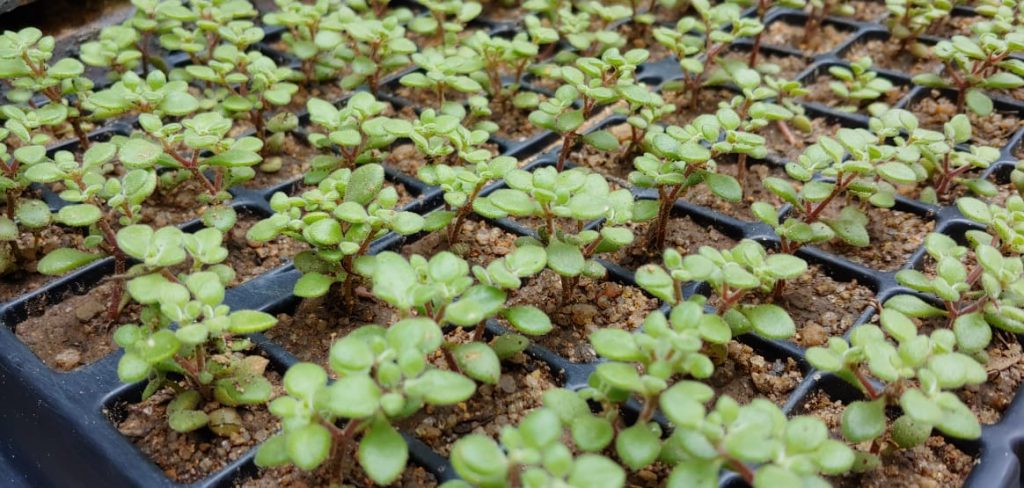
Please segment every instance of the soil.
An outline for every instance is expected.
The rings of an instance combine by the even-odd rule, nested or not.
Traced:
[[[308,248],[306,243],[284,236],[280,236],[268,242],[254,242],[247,239],[246,234],[253,225],[262,219],[255,215],[248,213],[241,213],[236,224],[229,232],[226,237],[226,246],[229,252],[228,257],[224,263],[235,270],[236,276],[231,286],[237,285],[285,264],[289,260],[298,253]]]
[[[491,1],[480,2],[483,6],[483,12],[480,17],[495,22],[515,22],[522,18],[524,14],[523,9],[518,6],[518,2]]]
[[[0,280],[0,302],[11,300],[38,288],[55,279],[55,277],[38,274],[36,270],[39,260],[51,251],[60,248],[70,248],[81,249],[82,242],[85,236],[80,232],[55,225],[50,225],[43,229],[36,235],[30,232],[21,232],[16,240],[8,243],[0,243],[0,249],[9,249],[16,258],[19,268],[4,274]]]
[[[751,211],[750,205],[754,202],[761,201],[769,203],[776,207],[782,206],[782,200],[763,186],[764,179],[768,177],[777,177],[786,179],[787,175],[782,168],[759,163],[748,158],[745,176],[740,183],[745,192],[741,202],[729,202],[713,194],[707,186],[702,184],[692,188],[684,195],[683,199],[690,202],[738,219],[753,222],[758,221]],[[730,154],[729,161],[719,161],[716,172],[738,178],[739,165],[733,162]]]
[[[956,35],[960,35],[970,37],[974,35],[972,27],[979,22],[986,21],[986,17],[967,15],[954,15],[946,16],[936,21],[930,25],[926,32],[927,35],[931,35],[936,37],[951,38]]]
[[[752,347],[734,340],[726,345],[727,355],[724,359],[716,358],[713,353],[709,355],[715,363],[715,372],[706,382],[716,391],[716,396],[728,395],[743,405],[758,397],[765,397],[781,406],[786,402],[790,393],[800,384],[804,376],[796,361],[792,358],[770,360],[759,354]]]
[[[383,163],[396,169],[408,175],[415,177],[420,167],[431,163],[420,153],[414,144],[410,143],[401,143],[392,148],[385,159]],[[501,149],[495,144],[488,142],[481,147],[491,150],[493,155],[498,155]],[[445,164],[451,164],[450,161]]]
[[[112,333],[118,325],[131,322],[137,319],[140,307],[134,303],[123,310],[116,324],[108,324],[107,317],[108,305],[114,289],[114,281],[106,281],[92,287],[85,294],[73,295],[70,291],[60,302],[50,305],[44,295],[27,305],[29,318],[17,324],[15,330],[16,336],[48,366],[59,371],[67,371],[96,362],[116,350],[117,346],[112,339]]]
[[[840,255],[873,269],[883,271],[894,271],[904,266],[923,241],[925,235],[934,229],[934,222],[923,219],[913,214],[891,209],[886,209],[869,206],[866,211],[869,219],[867,229],[870,239],[870,246],[862,247],[851,246],[836,239],[832,242],[819,244],[819,248],[827,252]],[[839,208],[834,204],[826,212]]]
[[[772,64],[778,67],[779,72],[773,76],[784,79],[793,80],[807,67],[807,62],[803,58],[795,56],[781,56],[767,53],[762,49],[758,56],[758,70],[765,64]],[[749,63],[750,51],[742,50],[744,51],[733,50],[724,55],[722,58],[728,60],[741,60]]]
[[[879,20],[886,15],[888,11],[884,2],[880,2],[867,0],[855,0],[847,3],[854,7],[854,13],[850,17],[856,20],[866,22]]]
[[[874,68],[895,71],[899,71],[913,75],[929,72],[934,72],[941,68],[941,62],[933,57],[925,58],[918,58],[903,49],[899,43],[890,42],[886,40],[874,39],[852,45],[842,56],[847,60],[852,61],[868,55],[872,58]]]
[[[842,488],[923,487],[958,487],[962,485],[976,462],[974,458],[948,443],[939,435],[931,437],[923,444],[910,449],[883,451],[881,457],[882,465],[877,469],[866,473],[837,477],[830,477],[829,481],[836,487]],[[808,397],[797,413],[802,414],[809,414],[822,419],[829,428],[834,437],[841,438],[840,429],[841,419],[844,407],[841,401],[833,400],[826,392],[818,391]],[[869,442],[855,448],[867,451]],[[887,433],[882,439],[888,439]]]
[[[645,295],[640,288],[604,280],[597,280],[581,277],[568,304],[562,302],[562,279],[552,271],[546,269],[539,275],[532,278],[509,298],[508,305],[532,305],[542,309],[550,318],[555,328],[545,335],[533,338],[534,342],[556,353],[574,363],[592,363],[597,357],[588,339],[591,333],[601,328],[617,328],[630,331],[640,327],[647,314],[658,307],[658,301]],[[509,327],[505,322],[501,321],[502,325]]]
[[[475,217],[471,217],[465,221],[460,231],[460,235],[455,245],[450,247],[444,232],[434,232],[402,247],[399,252],[406,257],[416,254],[423,256],[432,256],[442,251],[450,251],[458,255],[472,265],[486,266],[492,261],[511,253],[515,248],[514,243],[518,236],[490,224]]]
[[[282,157],[281,169],[272,173],[265,172],[259,169],[259,165],[255,166],[256,174],[253,179],[242,185],[247,188],[271,188],[295,179],[303,175],[309,170],[311,159],[318,154],[317,150],[309,145],[293,133],[287,133],[280,155],[268,154],[264,160],[274,157]]]
[[[967,111],[973,129],[971,141],[976,144],[1002,148],[1022,125],[1021,117],[1011,111],[1001,110],[997,107],[990,115],[983,117]],[[919,99],[910,106],[909,110],[916,115],[922,128],[942,131],[942,125],[957,114],[956,101],[950,99],[943,95],[937,90],[932,90],[928,97]]]
[[[174,396],[174,391],[168,388],[139,403],[115,406],[112,410],[106,412],[121,433],[127,437],[159,466],[169,478],[182,483],[191,483],[204,478],[243,456],[248,451],[274,434],[279,428],[279,419],[270,413],[264,405],[236,407],[242,422],[241,431],[229,437],[221,437],[204,428],[190,433],[179,433],[170,428],[166,419],[166,405]],[[284,394],[279,373],[269,372],[267,376],[274,385],[272,398]],[[203,406],[203,410],[209,412],[222,406],[214,401]]]
[[[199,217],[209,205],[199,202],[199,195],[207,196],[208,192],[197,179],[191,178],[173,187],[164,186],[158,183],[157,190],[143,203],[141,213],[141,223],[146,223],[155,228],[173,225],[179,225]]]
[[[796,334],[792,340],[801,346],[807,347],[824,345],[830,337],[840,337],[849,329],[872,303],[874,296],[872,290],[854,281],[848,282],[837,281],[828,276],[823,268],[818,265],[811,265],[805,273],[797,278],[786,282],[781,299],[773,301],[788,311],[796,326]],[[756,296],[751,296],[742,301],[751,304],[766,300]]]
[[[447,456],[450,452],[452,444],[461,437],[473,433],[487,435],[497,440],[503,426],[517,426],[525,415],[542,404],[541,396],[546,390],[558,387],[561,381],[546,363],[521,353],[511,359],[502,362],[502,373],[496,385],[478,384],[475,394],[465,402],[445,407],[427,405],[415,418],[415,426],[410,429],[414,435],[440,454]],[[443,357],[439,352],[432,360],[440,367],[445,367]],[[464,331],[459,334],[470,335]]]
[[[509,99],[506,98],[496,106],[492,100],[491,107],[493,114],[487,119],[499,125],[499,129],[494,135],[501,138],[512,141],[520,141],[528,138],[537,133],[539,129],[531,124],[528,119],[531,109],[523,109],[515,107]],[[547,97],[541,94],[539,97],[541,101],[545,100]]]
[[[737,94],[725,89],[710,87],[704,87],[699,92],[696,107],[691,106],[691,92],[687,90],[666,91],[661,94],[666,104],[673,104],[678,108],[675,112],[667,115],[663,120],[665,124],[684,126],[701,114],[713,114],[717,111],[720,102],[728,102]]]
[[[631,137],[631,125],[622,123],[604,128],[618,139],[622,149],[611,152],[598,149],[588,144],[580,144],[576,150],[571,152],[567,159],[574,164],[595,170],[621,186],[628,186],[628,176],[634,169],[632,161],[624,152],[630,143]]]
[[[436,111],[440,106],[436,93],[433,89],[408,87],[400,84],[396,81],[396,86],[389,91],[394,95],[405,100],[409,105],[423,109],[434,108]],[[460,92],[453,89],[446,90],[444,100],[447,101],[464,102],[470,95],[470,94]],[[386,87],[383,91],[387,91]]]
[[[331,472],[334,467],[326,463],[315,471],[309,472],[304,471],[292,465],[260,470],[254,477],[240,482],[234,485],[238,488],[302,488],[334,486],[337,480],[333,478]],[[432,474],[423,468],[410,463],[400,477],[390,486],[408,488],[418,488],[430,486],[438,486],[438,482]],[[347,472],[343,480],[346,486],[361,488],[372,488],[377,486],[365,474],[353,456],[346,464]]]
[[[831,24],[824,24],[818,35],[812,37],[810,42],[804,42],[804,27],[800,25],[793,25],[781,20],[770,23],[764,31],[762,39],[763,44],[794,48],[810,54],[818,54],[830,51],[839,45],[849,36],[850,32],[838,28]]]
[[[705,245],[721,249],[732,248],[738,241],[731,238],[714,227],[703,226],[695,222],[688,216],[674,213],[667,225],[666,238],[666,244],[673,247],[684,256],[697,252],[700,247]],[[650,255],[647,250],[647,240],[648,229],[651,222],[638,224],[629,224],[636,237],[634,243],[610,256],[608,260],[618,263],[622,266],[631,269],[650,263],[661,263],[661,254]]]
[[[910,90],[910,86],[895,82],[893,84],[893,88],[883,94],[875,100],[858,102],[854,100],[844,100],[836,97],[830,87],[830,83],[837,80],[830,75],[818,76],[814,83],[806,87],[811,92],[804,98],[808,101],[816,102],[834,108],[856,106],[856,113],[868,116],[872,115],[866,110],[869,104],[882,101],[891,107],[898,103]]]
[[[834,136],[842,126],[839,122],[835,122],[823,117],[812,117],[810,132],[802,132],[789,125],[789,130],[797,143],[792,145],[777,124],[770,124],[759,131],[759,135],[763,136],[771,154],[782,158],[788,161],[795,161],[807,146],[816,143],[821,136]]]

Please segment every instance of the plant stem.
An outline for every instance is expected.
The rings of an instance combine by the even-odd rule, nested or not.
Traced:
[[[858,382],[862,387],[870,400],[875,400],[880,397],[880,393],[871,382],[858,367],[852,370],[853,373]]]

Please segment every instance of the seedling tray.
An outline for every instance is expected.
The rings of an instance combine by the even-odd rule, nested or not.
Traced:
[[[138,401],[143,385],[121,385],[115,372],[120,352],[64,374],[48,368],[13,334],[14,326],[28,317],[30,307],[42,303],[57,303],[69,293],[82,293],[113,272],[113,262],[107,258],[0,305],[0,391],[4,391],[0,409],[0,484],[7,486],[183,486],[170,480],[152,461],[116,429],[111,419],[120,403]],[[985,426],[979,441],[949,441],[978,460],[967,480],[967,486],[983,488],[1021,486],[1022,478],[1019,446],[1024,442],[1024,400],[1017,394],[999,423]],[[804,374],[804,380],[790,393],[783,410],[791,414],[814,392],[823,391],[835,399],[854,400],[860,394],[836,376],[815,371],[807,364],[802,347],[788,341],[771,341],[748,335],[736,338],[768,359],[793,358]],[[263,274],[228,291],[225,302],[234,309],[249,308],[277,314],[294,310],[301,300],[290,293],[300,274],[289,264]],[[797,254],[839,282],[854,280],[872,290],[879,303],[899,293],[912,293],[894,280],[895,271],[880,271],[813,247],[803,247]],[[830,18],[826,21],[849,33],[846,39],[832,50],[812,57],[786,47],[763,46],[766,53],[804,57],[808,65],[797,78],[808,84],[832,65],[848,65],[841,55],[858,42],[888,36],[881,24]],[[778,239],[767,225],[739,220],[682,200],[675,204],[674,212],[735,239],[750,238],[770,247],[778,245]],[[964,218],[954,207],[931,205],[899,196],[895,209],[934,222],[934,231],[957,237],[977,225]],[[528,167],[553,164],[558,156],[557,135],[541,131],[519,141],[493,139],[503,153],[530,162]],[[576,364],[536,344],[526,352],[546,364],[564,380],[562,386],[572,389],[584,386],[596,364]],[[441,191],[389,167],[388,178],[417,197],[406,209],[424,214],[442,206]],[[256,474],[255,448],[222,469],[189,487],[230,487]],[[268,200],[274,192],[291,188],[295,180],[264,189],[234,188],[232,206],[263,216],[271,215]],[[412,462],[423,467],[442,482],[456,476],[445,458],[411,435],[407,435]],[[638,73],[642,81],[657,87],[682,75],[675,60],[670,58],[640,66]],[[1024,137],[1022,126],[1001,149],[1001,159],[982,175],[1004,184],[1015,161],[1012,154]],[[276,371],[284,371],[298,360],[278,344],[259,333],[251,336]],[[818,103],[807,103],[808,115],[824,117],[850,127],[866,127],[868,117],[836,111]],[[95,141],[131,132],[135,121],[128,119],[109,124],[90,135]],[[396,248],[421,236],[400,237],[391,233],[372,243],[371,253]],[[634,285],[634,270],[605,260],[611,281]],[[498,33],[515,33],[516,23],[479,20],[470,27]],[[779,8],[769,13],[766,22],[804,22],[804,13]],[[275,51],[271,46],[278,32],[267,28],[267,38],[258,48],[281,61],[297,63],[289,54]],[[409,103],[387,91],[395,87],[401,73],[383,81],[383,98],[399,109]],[[534,232],[506,218],[488,223],[517,235],[530,235]],[[928,88],[912,87],[896,106],[903,107],[928,94]],[[1024,116],[1023,101],[997,98],[996,106]],[[918,247],[901,268],[921,266],[925,252]],[[740,477],[725,472],[720,479],[721,486],[745,486]],[[590,125],[594,129],[624,122],[620,116],[611,115]],[[895,82],[909,85],[909,74],[879,70]],[[308,116],[302,111],[296,136],[304,139]],[[42,197],[56,210],[61,200],[47,190]],[[868,322],[877,310],[867,308],[853,327]],[[495,321],[486,325],[489,335],[505,333]],[[638,198],[657,198],[649,191],[632,189]],[[702,292],[701,284],[686,287],[685,295]],[[186,61],[172,52],[167,58],[170,65]],[[785,161],[769,156],[767,164],[780,165]],[[75,147],[73,142],[54,147],[52,151]],[[957,14],[970,15],[971,10],[958,7]],[[182,227],[191,229],[200,225],[193,220]],[[489,186],[486,193],[501,187],[500,182]],[[527,84],[526,90],[545,91]]]

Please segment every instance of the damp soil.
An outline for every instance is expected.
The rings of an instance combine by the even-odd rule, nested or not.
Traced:
[[[713,227],[701,225],[688,216],[675,211],[667,226],[665,244],[671,246],[684,256],[697,252],[701,246],[709,246],[719,249],[731,248],[739,242]],[[648,229],[652,222],[627,224],[633,231],[636,238],[631,245],[620,250],[608,257],[609,261],[615,262],[629,269],[635,269],[645,264],[652,263],[660,263],[662,258],[660,251],[652,255],[647,251]]]
[[[755,398],[764,397],[781,406],[786,402],[791,392],[800,384],[804,376],[797,362],[792,358],[767,359],[748,345],[732,340],[725,347],[725,351],[713,351],[707,352],[715,364],[714,374],[706,380],[708,385],[715,390],[717,396],[728,395],[741,404],[746,404]]]
[[[869,206],[866,210],[868,220],[867,229],[871,243],[865,247],[851,246],[837,239],[817,246],[823,251],[840,255],[875,270],[886,271],[894,271],[904,266],[923,241],[925,235],[934,229],[934,221],[925,220],[912,213]],[[838,206],[834,205],[825,211],[826,215]]]
[[[432,256],[443,251],[450,251],[464,259],[471,265],[487,266],[491,262],[510,253],[516,249],[514,243],[518,236],[486,222],[475,217],[471,217],[466,220],[460,230],[460,235],[454,245],[450,245],[444,232],[434,232],[403,246],[399,252],[406,257],[416,254],[423,256]]]
[[[122,310],[117,322],[111,325],[107,319],[107,310],[116,285],[112,280],[90,287],[86,293],[76,295],[69,291],[58,303],[52,304],[43,295],[26,305],[29,318],[15,325],[15,333],[20,340],[49,367],[59,371],[67,371],[96,362],[116,350],[118,346],[113,342],[112,334],[118,325],[137,320],[141,306],[132,303]]]
[[[926,487],[933,488],[962,486],[977,460],[946,441],[939,435],[929,437],[925,443],[910,449],[902,449],[884,452],[881,456],[881,467],[865,473],[829,478],[833,486],[840,488]],[[798,410],[797,414],[810,414],[824,421],[835,438],[841,438],[840,426],[844,407],[842,402],[831,398],[827,393],[819,390],[809,396]],[[865,444],[854,448],[867,451],[869,445]],[[882,439],[888,439],[888,432]]]
[[[701,114],[713,114],[717,111],[720,102],[728,102],[737,94],[726,89],[706,87],[699,91],[695,105],[692,104],[692,92],[685,90],[666,91],[662,93],[665,103],[675,105],[677,110],[664,118],[665,124],[684,126]]]
[[[849,108],[855,108],[854,112],[866,116],[871,116],[866,107],[872,103],[881,102],[891,106],[897,105],[910,90],[910,86],[893,81],[893,88],[882,94],[877,99],[858,103],[853,100],[845,100],[836,96],[830,86],[832,81],[840,81],[829,75],[817,77],[814,83],[808,86],[809,93],[803,99],[847,112]]]
[[[745,193],[739,202],[729,202],[713,194],[709,188],[704,184],[693,187],[683,196],[683,200],[711,209],[734,218],[750,222],[757,221],[750,208],[753,202],[761,201],[769,203],[777,208],[783,204],[782,200],[763,186],[764,179],[768,177],[787,178],[785,171],[780,167],[764,164],[748,159],[746,163],[745,175],[739,182]],[[731,176],[739,180],[739,166],[730,156],[729,160],[723,161],[717,166],[717,173]]]
[[[241,213],[236,224],[227,234],[225,243],[229,253],[224,263],[236,271],[236,278],[230,285],[235,286],[278,267],[283,265],[300,252],[308,248],[306,243],[284,236],[280,236],[268,242],[255,242],[247,239],[246,234],[251,227],[262,219],[252,213]]]
[[[53,276],[48,276],[37,273],[38,261],[52,251],[59,248],[69,248],[80,249],[85,236],[80,232],[55,225],[49,225],[37,233],[27,232],[21,232],[15,241],[0,243],[0,252],[11,252],[18,267],[3,274],[0,280],[0,302],[11,300],[34,290],[55,279]]]
[[[256,174],[252,180],[246,182],[242,185],[247,188],[270,188],[298,178],[308,172],[311,159],[318,154],[317,150],[306,143],[293,133],[288,133],[279,154],[268,154],[264,157],[264,161],[276,157],[281,158],[281,165],[279,170],[272,172],[266,172],[260,169],[260,165],[255,166]]]
[[[990,115],[982,117],[967,111],[973,129],[971,142],[1001,149],[1021,126],[1021,117],[1009,110],[1001,110],[998,106]],[[931,90],[927,96],[914,102],[909,108],[917,117],[922,128],[942,131],[942,125],[957,114],[956,101],[948,98],[936,90]]]
[[[338,481],[331,472],[336,468],[328,462],[312,472],[304,471],[292,465],[259,470],[253,477],[246,479],[235,484],[235,488],[309,488],[334,486]],[[437,479],[425,469],[410,463],[396,481],[388,486],[406,488],[419,488],[439,485]],[[353,455],[346,464],[346,473],[343,479],[344,486],[359,488],[373,488],[378,486],[364,473]]]
[[[610,281],[581,277],[570,299],[563,302],[562,279],[550,269],[530,279],[518,290],[511,293],[508,305],[532,305],[542,309],[551,319],[554,328],[545,335],[532,338],[535,343],[550,350],[574,363],[588,363],[598,359],[589,341],[590,334],[599,329],[616,328],[631,331],[641,326],[647,314],[658,307],[658,301],[648,296],[639,288]],[[504,326],[509,327],[504,321],[500,321]]]
[[[414,144],[410,143],[402,143],[393,147],[387,155],[383,163],[396,169],[410,176],[416,177],[419,168],[426,165],[431,164],[418,150]],[[500,149],[495,143],[487,142],[480,147],[490,150],[492,154],[496,156],[500,153]],[[445,164],[454,164],[451,162],[445,162]]]
[[[567,160],[576,165],[589,168],[600,173],[620,186],[628,186],[628,176],[634,169],[631,158],[625,153],[631,140],[631,125],[623,123],[604,128],[619,140],[620,149],[613,151],[604,151],[587,144],[581,144],[568,156]]]
[[[759,53],[757,62],[759,70],[763,69],[763,65],[771,64],[777,67],[777,72],[771,76],[788,80],[793,80],[807,67],[808,63],[803,58],[795,56],[787,56],[771,54],[766,52],[762,49]],[[721,57],[726,60],[738,60],[750,63],[749,60],[750,55],[749,51],[743,51],[733,50]]]
[[[190,483],[203,479],[242,457],[250,450],[274,434],[279,429],[280,421],[266,409],[266,405],[235,407],[241,419],[241,430],[229,437],[218,436],[205,428],[188,433],[180,433],[171,429],[167,422],[166,411],[167,404],[174,398],[174,392],[169,387],[138,403],[116,405],[107,413],[121,434],[127,437],[171,479],[181,483]],[[272,399],[284,393],[279,374],[271,371],[266,375],[273,385]],[[222,406],[214,401],[203,405],[202,409],[208,413]]]
[[[494,135],[503,139],[514,141],[521,141],[530,137],[537,133],[539,129],[531,124],[528,119],[531,109],[521,108],[515,107],[507,97],[500,99],[497,104],[493,100],[491,104],[493,115],[487,119],[497,124],[499,128]],[[548,97],[540,93],[539,98],[541,102]]]
[[[797,49],[805,53],[818,54],[833,50],[849,36],[850,32],[840,29],[833,25],[827,23],[823,25],[818,35],[812,37],[808,42],[804,42],[804,27],[790,24],[781,20],[769,24],[763,34],[762,40],[763,44]]]
[[[934,72],[941,68],[941,62],[931,56],[924,58],[917,57],[902,48],[899,43],[878,39],[874,39],[863,42],[859,42],[853,45],[843,53],[842,57],[849,61],[853,61],[865,56],[872,58],[874,68],[901,72],[913,75],[929,72]]]
[[[807,146],[816,143],[821,136],[834,136],[843,125],[838,122],[822,117],[812,117],[810,131],[806,132],[801,131],[787,124],[788,131],[793,137],[792,143],[777,123],[770,124],[761,129],[759,134],[765,138],[770,153],[787,161],[795,161]]]
[[[559,387],[563,380],[547,364],[528,355],[522,353],[502,363],[502,372],[496,385],[478,384],[475,394],[464,402],[449,406],[425,406],[415,418],[415,425],[408,430],[438,453],[446,456],[450,453],[452,444],[460,438],[470,434],[482,434],[497,439],[503,427],[519,425],[524,416],[542,404],[542,395],[547,390]],[[439,367],[445,367],[443,358],[439,351],[431,360]],[[470,339],[465,336],[460,342]]]

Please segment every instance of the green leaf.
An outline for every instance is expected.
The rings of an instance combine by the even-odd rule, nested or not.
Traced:
[[[41,274],[51,276],[62,275],[66,273],[103,257],[101,254],[97,254],[89,253],[69,248],[58,248],[48,254],[37,263],[37,271]]]
[[[675,466],[670,475],[666,486],[669,488],[714,488],[718,486],[718,476],[720,463],[713,461],[709,462],[703,459],[686,459]]]
[[[569,484],[574,487],[603,488],[616,488],[624,486],[626,478],[624,470],[616,463],[602,456],[594,454],[586,454],[577,457],[569,476]]]
[[[627,429],[620,431],[616,439],[616,451],[620,459],[633,470],[636,471],[653,463],[661,451],[661,444],[659,436],[653,432],[649,425],[642,423],[637,423]]]
[[[277,322],[277,318],[272,315],[263,312],[252,310],[240,310],[231,313],[230,318],[229,332],[236,334],[247,334],[265,331],[274,326]]]
[[[490,438],[481,434],[469,434],[455,442],[452,448],[451,457],[451,462],[457,474],[462,478],[475,485],[500,485],[506,479],[508,468],[508,461],[500,447]]]
[[[331,434],[324,426],[317,424],[310,424],[298,428],[287,433],[287,447],[288,456],[293,464],[303,470],[310,471],[320,466],[327,458],[330,452],[331,442]]]
[[[987,96],[983,91],[975,89],[969,89],[966,93],[965,99],[967,107],[974,113],[979,116],[985,117],[992,113],[994,108],[992,99]]]
[[[345,197],[345,201],[353,201],[365,207],[379,194],[384,182],[385,173],[383,167],[378,164],[367,164],[356,169],[352,172],[346,189]]]
[[[587,134],[583,136],[583,141],[588,144],[602,151],[610,152],[619,149],[619,140],[607,130],[599,130]]]
[[[283,384],[287,393],[292,396],[302,399],[311,401],[320,389],[326,385],[327,381],[327,375],[323,368],[313,363],[297,363],[288,369],[283,379]]]
[[[102,213],[100,209],[93,205],[87,204],[76,204],[63,207],[58,211],[57,220],[66,225],[76,227],[87,227],[99,221],[102,217]]]
[[[613,363],[602,363],[597,366],[595,373],[603,381],[616,388],[627,391],[638,391],[642,386],[640,377],[633,365],[625,363]]]
[[[205,163],[212,166],[217,166],[233,168],[236,167],[245,167],[252,166],[262,161],[262,157],[256,152],[237,149],[231,149],[215,155],[205,160]]]
[[[897,162],[890,162],[881,164],[877,166],[877,171],[882,177],[891,182],[899,184],[914,184],[918,179],[917,175],[910,167],[903,163]]]
[[[526,193],[519,190],[509,189],[500,189],[495,191],[485,199],[496,207],[511,215],[518,216],[524,216],[531,215],[535,209],[535,205],[532,199]]]
[[[336,416],[349,419],[360,419],[367,418],[375,414],[380,407],[381,390],[375,381],[367,375],[355,374],[341,378],[326,388],[325,400],[327,409]]]
[[[597,353],[606,358],[616,361],[623,361],[628,362],[641,360],[644,356],[635,341],[631,333],[621,329],[607,328],[595,330],[590,336],[590,341]]]
[[[456,345],[451,351],[460,370],[469,377],[481,382],[489,384],[497,384],[501,371],[500,360],[494,351],[486,344],[479,342],[474,342]]]
[[[970,219],[983,224],[989,224],[992,220],[992,216],[987,204],[973,197],[960,197],[956,202],[959,211],[965,216]]]
[[[885,409],[885,400],[882,398],[874,401],[856,401],[849,404],[842,415],[842,431],[845,438],[850,441],[856,443],[875,439],[885,431],[886,424]]]
[[[550,318],[542,311],[538,308],[533,306],[515,306],[502,310],[501,315],[517,330],[525,334],[532,335],[543,335],[550,331],[553,327]]]
[[[287,464],[290,460],[287,448],[287,440],[288,434],[282,433],[271,437],[261,444],[256,454],[254,462],[258,466],[262,468],[276,467]]]
[[[453,372],[440,370],[429,370],[415,380],[411,386],[407,383],[407,389],[417,395],[423,396],[427,403],[434,405],[452,405],[468,399],[474,392],[476,388],[473,381],[463,376]]]
[[[124,142],[120,147],[119,154],[121,161],[131,168],[143,168],[151,166],[154,163],[163,155],[163,151],[162,147],[147,140],[139,138],[132,138]]]
[[[314,272],[303,274],[297,281],[294,286],[293,292],[297,297],[310,298],[326,295],[334,281],[333,277]]]
[[[705,181],[709,188],[713,193],[721,198],[731,202],[738,202],[742,199],[743,192],[742,188],[736,179],[728,175],[709,172],[705,174]]]
[[[547,245],[547,256],[548,266],[557,273],[563,276],[578,276],[583,272],[586,263],[583,255],[579,248],[556,239],[554,239]]]
[[[57,79],[65,79],[78,76],[84,73],[84,65],[76,59],[72,58],[64,58],[47,68],[47,75]]]
[[[992,337],[992,333],[991,328],[981,313],[977,312],[970,313],[958,316],[954,322],[953,328],[957,341],[958,348],[963,352],[970,354],[984,350],[990,344]]]
[[[614,429],[610,421],[606,418],[590,415],[588,410],[585,414],[573,419],[570,424],[573,441],[578,449],[584,452],[597,452],[602,450],[610,444],[614,436]]]
[[[564,134],[576,130],[584,121],[583,110],[570,110],[558,115],[555,120],[555,124],[554,128],[557,133]]]
[[[756,333],[761,336],[772,339],[786,339],[791,337],[795,332],[795,325],[792,319],[786,311],[777,305],[769,304],[761,304],[752,306],[741,306],[739,310],[751,323]]]

